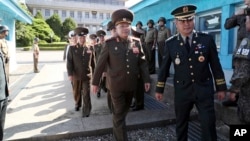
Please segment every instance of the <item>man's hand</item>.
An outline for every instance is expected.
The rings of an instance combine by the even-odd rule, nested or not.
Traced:
[[[72,82],[73,81],[73,77],[72,76],[68,76],[68,79]]]
[[[224,91],[218,91],[217,94],[218,101],[219,99],[220,101],[224,99],[226,94],[226,92]]]
[[[92,85],[92,90],[93,94],[96,94],[98,91],[99,87],[95,85]]]
[[[150,83],[145,83],[144,86],[146,92],[148,92],[150,88]]]
[[[155,98],[159,101],[161,101],[163,98],[163,94],[161,93],[155,93]]]
[[[231,101],[235,101],[236,99],[236,93],[232,92],[230,92],[229,98]]]

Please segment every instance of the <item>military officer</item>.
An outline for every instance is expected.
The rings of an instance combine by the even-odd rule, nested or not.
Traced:
[[[241,8],[232,15],[231,17],[227,18],[224,25],[225,29],[231,29],[237,27],[238,31],[237,32],[237,38],[236,47],[234,48],[238,48],[240,45],[241,41],[245,38],[250,37],[250,32],[247,32],[246,27],[245,20],[246,22],[246,17],[245,12],[246,8],[250,8],[250,0],[242,0],[247,7],[243,9],[244,8]],[[232,99],[230,98],[222,103],[225,106],[237,106],[237,103],[239,95],[238,93],[234,93],[234,96],[231,97],[236,97]],[[232,63],[232,68],[234,68],[234,66]],[[235,49],[234,53],[235,55],[235,51],[238,49]],[[235,60],[231,61],[234,62],[234,61]],[[234,57],[233,58],[234,60]]]
[[[101,53],[93,76],[92,87],[93,92],[96,93],[98,89],[98,85],[105,67],[107,67],[107,86],[110,91],[113,107],[113,136],[115,141],[128,141],[126,126],[126,118],[134,92],[136,91],[138,76],[139,75],[143,76],[145,83],[145,90],[148,91],[150,87],[150,80],[147,66],[145,58],[143,52],[140,48],[140,41],[136,38],[129,36],[130,32],[130,25],[133,19],[133,13],[126,9],[118,9],[112,13],[112,22],[114,23],[117,35],[117,36],[109,39],[105,41],[105,45]]]
[[[110,31],[111,37],[112,37],[116,36],[115,27],[112,21],[109,21],[107,25],[107,31]]]
[[[190,112],[194,105],[197,107],[202,129],[201,141],[215,141],[217,138],[215,126],[215,120],[216,122],[214,107],[214,92],[217,91],[218,100],[222,100],[225,96],[225,92],[227,89],[223,72],[218,55],[216,45],[212,37],[207,34],[194,31],[194,19],[196,6],[192,5],[185,5],[174,9],[171,13],[175,18],[175,23],[176,27],[179,32],[178,34],[168,39],[165,44],[166,50],[166,54],[163,60],[158,76],[158,81],[156,87],[156,93],[155,95],[157,100],[162,100],[165,83],[168,75],[171,63],[173,62],[175,70],[174,78],[175,102],[176,126],[177,141],[187,141],[188,125]]]
[[[154,74],[155,72],[155,53],[157,42],[157,30],[158,29],[154,28],[154,22],[151,18],[147,23],[148,29],[146,33],[145,41],[146,47],[146,57],[148,61],[149,70],[150,74]]]
[[[75,103],[75,109],[77,112],[82,105],[82,117],[88,117],[91,111],[92,105],[91,106],[90,91],[90,82],[95,64],[94,53],[93,48],[89,47],[86,46],[86,36],[88,33],[88,29],[83,27],[78,27],[74,30],[75,32],[77,39],[78,37],[78,42],[75,46],[71,46],[68,53],[67,60],[67,69],[69,80],[73,82],[73,92]]]
[[[158,27],[159,25],[158,30],[157,42],[158,52],[158,59],[159,69],[160,67],[162,62],[162,58],[165,54],[164,55],[165,40],[169,38],[171,36],[170,29],[166,27],[166,21],[165,17],[160,17],[158,21]]]
[[[2,51],[0,49],[0,140],[2,141],[3,139],[4,133],[4,129],[6,113],[7,110],[8,100],[9,93],[8,86],[7,73],[5,71],[5,66],[6,58],[4,58],[4,55]],[[1,31],[1,26],[0,29]]]
[[[1,25],[0,28],[0,51],[1,51],[4,58],[5,67],[6,77],[7,75],[7,80],[9,83],[9,62],[10,58],[9,53],[9,48],[7,43],[6,36],[8,36],[9,32],[9,30],[8,26],[4,25]]]

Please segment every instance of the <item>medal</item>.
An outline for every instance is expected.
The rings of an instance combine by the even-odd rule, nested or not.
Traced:
[[[178,54],[176,55],[175,64],[178,65],[180,64],[180,59]]]
[[[204,62],[205,58],[202,53],[201,51],[199,58],[198,56],[198,61],[200,62]]]

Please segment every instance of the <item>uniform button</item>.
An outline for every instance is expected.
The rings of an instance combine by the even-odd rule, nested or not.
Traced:
[[[127,62],[129,62],[129,59],[126,59]]]
[[[176,83],[179,83],[179,81],[176,81]]]
[[[194,82],[194,79],[192,79],[192,82]]]
[[[192,59],[190,58],[187,60],[192,61]]]
[[[192,75],[194,75],[193,71],[191,74]]]
[[[192,64],[191,66],[190,64],[190,68],[193,68]]]
[[[129,72],[128,70],[127,74],[131,73]]]
[[[129,68],[129,65],[127,65],[127,68]]]

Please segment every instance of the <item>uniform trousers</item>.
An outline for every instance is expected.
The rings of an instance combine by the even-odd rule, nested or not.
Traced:
[[[92,106],[90,96],[90,82],[89,80],[85,81],[81,80],[73,80],[73,93],[75,102],[75,106],[78,107],[84,106],[82,108],[82,116],[89,116],[90,112],[91,112]]]
[[[6,113],[8,101],[7,97],[6,99],[0,101],[0,140],[2,141],[3,139],[4,132],[4,128]]]
[[[135,100],[135,104],[136,108],[141,108],[139,109],[143,108],[142,109],[144,108],[144,82],[142,77],[140,77],[138,78],[137,89],[134,96]]]
[[[214,106],[213,96],[210,97],[212,98],[208,98],[201,100],[186,100],[188,99],[182,100],[178,100],[178,103],[176,99],[175,98],[175,103],[176,123],[176,127],[177,141],[187,141],[188,137],[188,125],[190,113],[194,104],[197,108],[198,112],[202,130],[201,140],[204,141],[216,141],[217,139],[215,124],[216,119],[215,115]]]
[[[33,54],[33,58],[34,68],[34,72],[38,72],[39,71],[38,68],[38,57],[34,57],[36,56]]]
[[[162,42],[158,42],[158,60],[159,68],[160,68],[162,63],[162,59],[165,53],[164,52],[165,45],[165,41],[160,41]]]
[[[155,72],[155,48],[153,48],[153,42],[148,42],[150,43],[146,43],[146,48],[147,52],[146,50],[147,54],[146,52],[146,57],[148,60],[147,59],[148,63],[149,73],[152,74],[156,73]]]
[[[129,110],[131,102],[133,97],[134,91],[126,92],[117,92],[111,91],[111,96],[113,107],[113,135],[114,141],[128,141],[126,125],[126,116]]]

